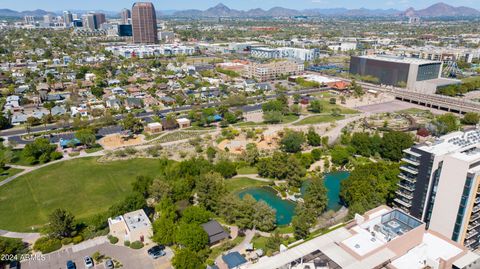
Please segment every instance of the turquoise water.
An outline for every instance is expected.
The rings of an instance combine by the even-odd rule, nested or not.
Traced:
[[[276,210],[276,217],[277,225],[285,225],[290,223],[294,214],[295,207],[295,203],[290,201],[281,199],[275,190],[269,187],[255,187],[242,190],[238,194],[241,199],[247,194],[249,194],[256,200],[262,200],[271,207]],[[341,206],[339,202],[340,182],[349,177],[349,172],[337,172],[333,173],[325,174],[325,185],[327,189],[328,201],[327,210],[338,210]],[[308,186],[308,181],[305,181],[301,188],[302,196]]]
[[[268,204],[271,207],[276,210],[276,221],[277,225],[285,225],[290,223],[292,219],[294,212],[295,207],[295,203],[290,201],[281,199],[277,194],[275,190],[269,187],[255,187],[253,188],[249,188],[239,192],[240,198],[243,198],[246,194],[250,194],[256,201],[261,200]]]
[[[337,210],[341,207],[339,194],[340,190],[340,183],[349,177],[350,173],[346,171],[338,172],[329,173],[325,175],[325,186],[327,189],[327,193],[328,201],[327,210]],[[309,182],[305,181],[301,188],[301,194],[304,194],[308,186]]]

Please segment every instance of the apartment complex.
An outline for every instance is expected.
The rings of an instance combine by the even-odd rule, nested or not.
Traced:
[[[362,216],[357,215],[353,221],[342,227],[273,256],[260,258],[258,262],[244,264],[239,268],[258,269],[268,268],[287,269],[320,268],[325,269],[378,269],[382,268],[393,269],[419,269],[432,268],[436,269],[467,268],[480,268],[480,256],[457,243],[435,232],[426,230],[425,223],[409,215],[398,209],[392,209],[386,206],[381,206],[366,213]]]
[[[131,18],[133,33],[133,43],[139,43],[150,44],[159,42],[158,41],[157,26],[157,22],[155,9],[153,4],[149,2],[138,2],[133,5],[131,14]]]
[[[395,201],[396,206],[406,211],[425,222],[430,229],[466,246],[471,249],[479,248],[480,233],[480,129],[463,132],[455,132],[441,137],[433,143],[427,143],[416,145],[404,151],[405,155],[403,159],[404,164],[400,168],[401,172],[399,176],[400,180]]]
[[[315,49],[308,49],[288,47],[276,48],[256,47],[251,49],[251,56],[256,58],[271,59],[292,59],[302,61],[310,61],[314,60],[317,54]]]
[[[158,56],[167,55],[165,56],[176,55],[191,55],[195,53],[195,48],[193,47],[181,45],[172,45],[167,44],[163,45],[136,45],[114,46],[109,46],[104,49],[111,52],[115,55],[120,56],[127,58],[135,57],[142,58]]]
[[[266,81],[275,79],[279,77],[284,76],[297,75],[303,73],[304,69],[304,64],[293,61],[283,60],[285,61],[275,61],[268,63],[262,64],[253,62],[246,66],[246,77],[253,78],[259,81]]]

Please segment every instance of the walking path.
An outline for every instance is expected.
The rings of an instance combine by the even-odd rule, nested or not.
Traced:
[[[21,240],[30,244],[33,244],[37,239],[41,237],[40,233],[26,233],[12,232],[4,230],[0,230],[0,236],[10,238],[14,238],[23,239]]]
[[[266,182],[272,182],[273,180],[265,178],[260,177],[258,174],[240,174],[242,175],[237,175],[232,178],[240,178],[245,177],[259,181]]]

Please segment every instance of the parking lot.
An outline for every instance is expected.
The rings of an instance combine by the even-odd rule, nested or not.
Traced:
[[[148,256],[147,251],[149,245],[140,250],[134,250],[126,247],[113,245],[107,242],[103,242],[97,245],[90,243],[86,248],[74,246],[49,254],[44,255],[45,259],[44,261],[38,260],[38,255],[36,261],[26,261],[22,262],[21,267],[23,269],[65,269],[67,260],[71,260],[75,262],[77,268],[81,269],[85,268],[83,257],[90,256],[97,251],[101,254],[110,258],[118,261],[122,264],[121,268],[130,269],[144,269],[155,268],[163,269],[172,268],[170,261],[173,255],[172,249],[166,248],[166,255],[155,260]],[[94,268],[99,269],[104,269],[105,267],[103,263],[95,264]]]

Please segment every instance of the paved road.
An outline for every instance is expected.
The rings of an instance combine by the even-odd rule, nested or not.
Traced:
[[[44,260],[32,260],[22,262],[21,267],[23,269],[64,269],[66,266],[66,261],[70,260],[74,261],[78,268],[84,268],[83,257],[90,256],[97,251],[104,255],[116,260],[122,264],[124,269],[149,269],[160,268],[164,269],[171,268],[170,260],[173,255],[172,251],[168,248],[166,249],[167,255],[156,260],[150,258],[147,254],[147,246],[140,250],[135,250],[122,246],[111,245],[111,244],[106,242],[84,249],[75,249],[73,246],[53,253],[44,255]],[[105,268],[103,263],[95,265],[94,269],[101,269]]]

